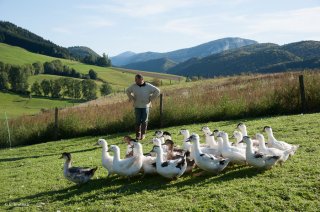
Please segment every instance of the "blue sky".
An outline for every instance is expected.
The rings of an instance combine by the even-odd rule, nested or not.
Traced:
[[[113,56],[125,51],[142,52],[148,51],[163,52],[189,47],[225,37],[239,37],[251,39],[261,42],[268,42],[283,44],[304,40],[320,40],[320,0],[219,0],[86,0],[0,0],[0,20],[9,21],[41,36],[61,46],[67,47],[72,46],[87,46],[100,54],[104,53]]]

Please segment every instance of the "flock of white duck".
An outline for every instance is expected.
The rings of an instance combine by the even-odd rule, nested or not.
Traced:
[[[189,131],[185,129],[180,130],[180,134],[183,135],[183,144],[181,148],[175,146],[170,133],[161,131],[156,131],[155,136],[152,140],[154,146],[150,152],[144,154],[142,144],[133,139],[128,139],[128,144],[126,158],[120,159],[120,148],[115,145],[108,146],[107,141],[103,139],[99,139],[96,145],[102,146],[102,165],[108,172],[108,176],[116,174],[130,178],[140,173],[147,174],[158,174],[166,178],[175,179],[186,173],[191,173],[195,167],[214,174],[218,174],[230,164],[237,164],[253,166],[259,169],[269,169],[278,163],[281,165],[291,156],[295,153],[299,146],[289,144],[283,141],[279,141],[274,137],[271,126],[264,127],[264,131],[267,133],[268,139],[266,144],[263,134],[257,133],[254,140],[248,136],[245,124],[241,123],[236,126],[239,131],[233,131],[234,143],[230,142],[227,132],[215,130],[213,132],[207,127],[201,127],[205,137],[205,143],[201,144],[199,135],[194,133],[190,135]],[[89,181],[93,176],[97,168],[92,168],[72,167],[70,153],[63,153],[62,156],[66,161],[64,167],[64,176],[71,181],[80,184]],[[113,151],[113,157],[108,153]]]

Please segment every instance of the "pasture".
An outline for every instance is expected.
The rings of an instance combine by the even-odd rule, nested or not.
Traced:
[[[260,132],[265,125],[271,125],[277,138],[292,144],[301,145],[296,154],[285,163],[282,167],[278,165],[272,169],[264,172],[245,166],[229,166],[218,176],[206,175],[198,176],[184,175],[175,181],[169,181],[159,176],[138,176],[130,180],[116,176],[108,177],[106,171],[101,165],[101,148],[93,146],[100,137],[104,138],[111,144],[119,145],[124,156],[125,146],[121,138],[129,133],[105,135],[97,137],[83,137],[14,148],[0,150],[0,165],[1,169],[0,182],[1,191],[0,210],[47,211],[69,211],[73,210],[86,211],[165,211],[172,210],[181,211],[185,210],[198,211],[270,211],[317,211],[320,207],[320,154],[320,113],[310,114],[246,119],[177,126],[162,129],[172,133],[173,139],[178,145],[182,145],[182,138],[177,132],[183,128],[201,134],[200,128],[205,125],[209,126],[212,130],[217,129],[232,133],[237,123],[241,121],[245,122],[248,128],[249,135]],[[86,184],[78,186],[64,179],[62,171],[64,161],[59,158],[62,152],[72,152],[74,166],[99,166],[93,180]],[[153,132],[149,131],[147,139],[141,142],[144,148],[144,152],[149,152],[152,146],[150,142]]]
[[[5,119],[5,114],[6,112],[9,119],[25,115],[30,115],[39,113],[42,110],[48,110],[52,109],[56,107],[62,107],[60,108],[68,107],[76,105],[81,101],[77,100],[67,100],[69,99],[62,100],[58,100],[46,98],[41,98],[33,97],[31,98],[12,93],[8,93],[0,92],[0,120]]]

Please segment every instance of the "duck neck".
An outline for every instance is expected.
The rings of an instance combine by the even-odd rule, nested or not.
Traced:
[[[262,140],[259,140],[259,148],[263,149],[261,150],[266,150],[265,142],[264,139],[260,139]]]
[[[247,132],[246,128],[241,128],[240,130],[242,134],[242,136],[247,136]]]
[[[120,160],[120,153],[119,149],[116,149],[114,152],[114,161],[119,162]]]
[[[71,159],[67,159],[65,162],[64,166],[64,170],[67,170],[72,167],[72,164]]]
[[[200,144],[199,140],[195,140],[197,141],[194,141],[193,148],[193,150],[197,153],[201,154],[202,153],[200,149]]]
[[[275,140],[276,140],[273,134],[272,130],[271,130],[267,132],[268,140],[268,142],[272,141],[271,142]]]
[[[253,155],[251,154],[254,154],[251,140],[249,141],[248,142],[246,146],[246,152],[247,156],[249,154]]]
[[[227,138],[223,138],[223,142],[224,146],[229,148],[230,146],[229,139]]]
[[[184,135],[183,133],[184,139],[185,142],[190,136],[190,134],[187,130]]]
[[[160,147],[158,152],[157,155],[156,161],[157,165],[157,167],[160,167],[163,162],[163,152],[161,147]]]
[[[108,147],[105,145],[103,145],[102,150],[102,158],[106,158],[110,157],[109,153],[108,152]]]

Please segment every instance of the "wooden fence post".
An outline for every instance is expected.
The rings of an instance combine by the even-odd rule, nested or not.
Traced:
[[[58,124],[58,109],[56,106],[55,111],[55,116],[54,131],[54,140],[58,140],[59,129],[57,128],[59,127]]]
[[[299,75],[300,92],[301,100],[301,105],[302,113],[305,113],[306,111],[306,105],[307,107],[306,102],[305,92],[304,83],[304,79],[303,75]]]
[[[160,94],[160,127],[162,127],[163,123],[163,94]]]

